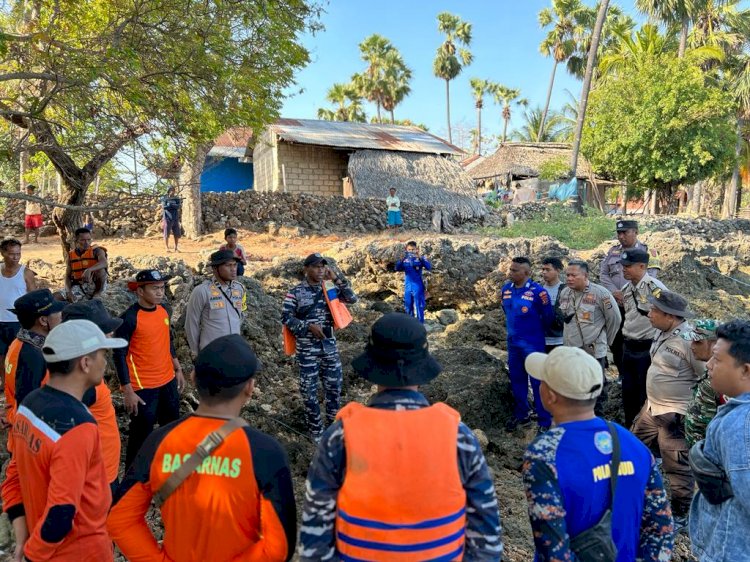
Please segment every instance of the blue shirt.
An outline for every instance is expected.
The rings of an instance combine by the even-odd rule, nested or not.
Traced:
[[[413,254],[407,253],[404,258],[396,262],[395,267],[395,271],[405,271],[405,288],[411,290],[420,291],[424,291],[424,284],[422,276],[423,270],[431,270],[431,263],[424,257],[418,257]]]
[[[612,439],[606,423],[600,417],[589,420],[563,423],[538,436],[528,447],[524,457],[523,474],[537,556],[537,561],[574,559],[569,547],[570,539],[595,525],[611,505],[610,470]],[[617,562],[630,562],[636,559],[669,561],[673,542],[673,533],[671,512],[659,471],[649,450],[633,434],[616,424],[620,444],[621,458],[612,517],[612,536],[618,551]]]
[[[502,289],[502,305],[505,313],[508,339],[508,345],[524,348],[528,351],[544,351],[545,341],[545,328],[554,320],[554,310],[547,291],[540,285],[529,279],[524,285],[518,288],[511,282],[506,283]]]

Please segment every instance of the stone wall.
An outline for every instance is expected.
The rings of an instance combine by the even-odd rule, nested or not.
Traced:
[[[161,210],[158,197],[147,195],[120,195],[116,197],[88,195],[86,199],[86,205],[106,207],[106,209],[93,211],[94,237],[111,236],[125,237],[156,233],[160,231]],[[23,235],[25,201],[16,199],[5,199],[5,209],[0,219],[0,231],[2,237]],[[40,234],[44,236],[56,235],[56,229],[52,221],[53,206],[43,204],[42,209],[44,224]]]
[[[317,146],[279,142],[277,147],[279,172],[279,182],[278,191],[284,191],[288,193],[312,193],[322,195],[343,195],[342,179],[349,174],[347,170],[349,157],[347,152]],[[286,182],[286,189],[282,184],[284,177]]]
[[[235,193],[203,193],[203,232],[220,231],[227,227],[242,228],[255,231],[275,230],[280,227],[300,228],[323,234],[334,232],[374,232],[386,228],[386,205],[384,200],[345,198],[341,196],[324,196],[301,193],[263,193],[247,190]],[[431,230],[433,209],[402,202],[402,212],[405,226],[410,229]]]

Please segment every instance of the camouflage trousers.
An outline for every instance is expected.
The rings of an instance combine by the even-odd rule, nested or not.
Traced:
[[[316,441],[320,439],[325,428],[333,422],[340,407],[340,399],[342,383],[342,366],[335,339],[308,342],[297,339],[297,358],[300,373],[299,384],[305,410],[306,423],[309,432]],[[322,381],[326,415],[326,423],[323,422],[318,397],[318,380]]]
[[[687,414],[685,418],[685,431],[688,447],[692,447],[696,443],[705,438],[708,424],[716,415],[718,407],[718,403],[717,396],[710,384],[710,379],[706,373],[693,390],[693,397],[688,406]]]

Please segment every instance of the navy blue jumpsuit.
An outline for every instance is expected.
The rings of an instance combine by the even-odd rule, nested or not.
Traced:
[[[395,271],[405,271],[404,292],[404,306],[406,314],[417,317],[420,322],[424,324],[425,300],[425,291],[424,282],[422,276],[423,270],[431,270],[432,266],[430,262],[425,257],[417,256],[412,253],[407,253],[404,257],[395,264]]]

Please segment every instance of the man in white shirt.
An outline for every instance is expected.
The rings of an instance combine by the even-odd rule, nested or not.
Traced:
[[[390,195],[386,198],[387,208],[387,224],[389,229],[394,229],[394,234],[398,232],[398,228],[403,224],[400,207],[400,200],[396,195],[396,189],[391,187],[389,191]]]

